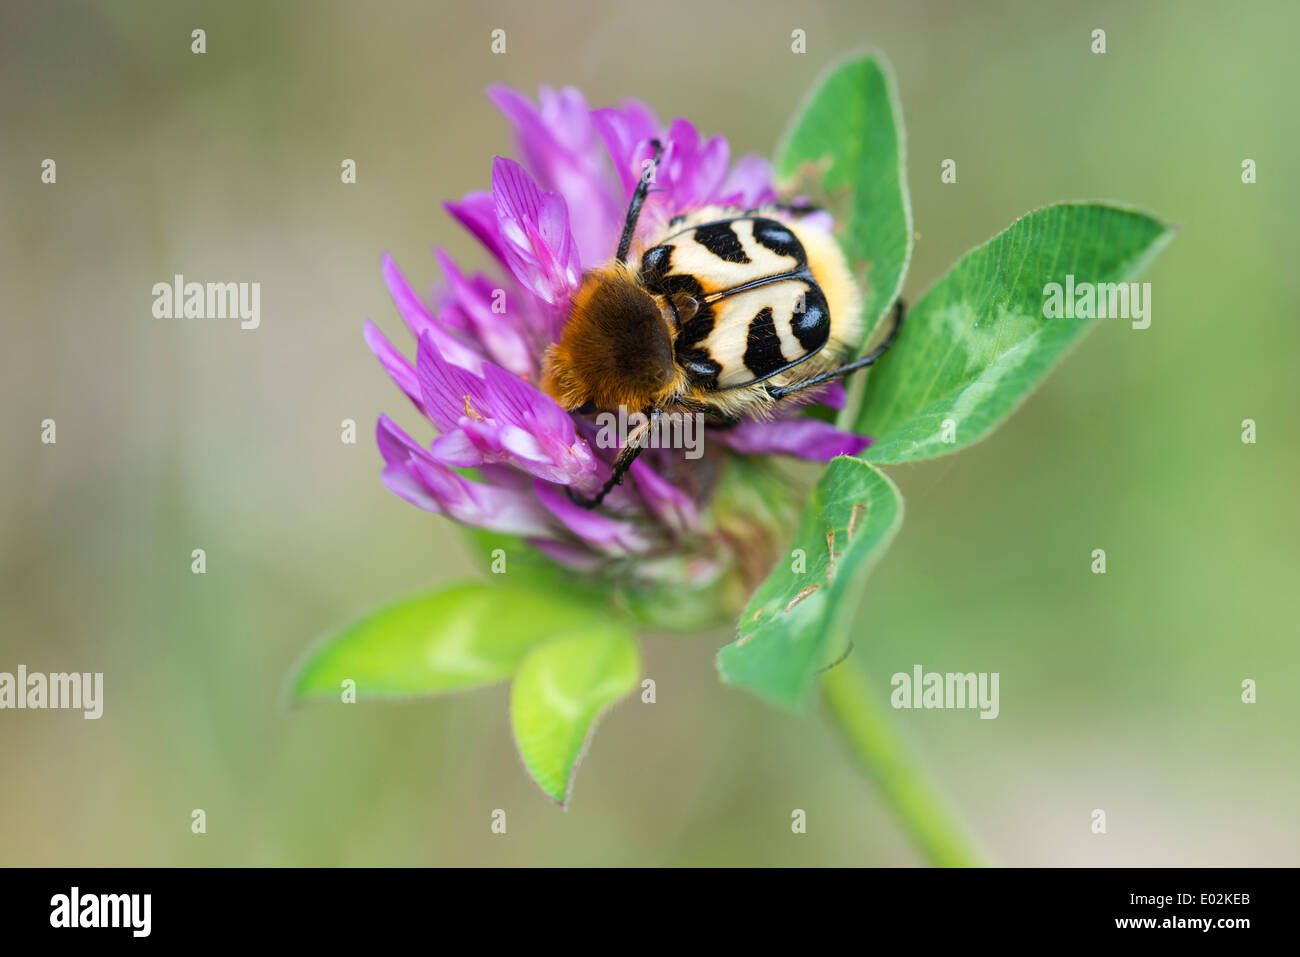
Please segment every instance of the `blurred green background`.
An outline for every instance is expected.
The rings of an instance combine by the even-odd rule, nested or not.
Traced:
[[[105,713],[0,711],[0,863],[104,865],[591,864],[915,864],[920,860],[824,722],[783,715],[717,683],[711,658],[728,633],[642,642],[659,703],[625,702],[607,716],[580,771],[571,810],[559,811],[529,781],[509,739],[505,689],[410,703],[280,710],[280,692],[290,667],[315,635],[389,599],[464,576],[474,561],[455,527],[407,505],[381,487],[371,429],[378,412],[410,413],[360,338],[365,317],[406,343],[378,270],[386,249],[422,289],[436,280],[433,243],[476,265],[485,260],[439,204],[488,183],[491,155],[512,151],[508,128],[482,95],[489,83],[579,85],[594,106],[633,96],[765,155],[827,61],[862,44],[883,48],[899,73],[918,245],[905,292],[913,300],[962,253],[1030,209],[1060,198],[1110,198],[1143,205],[1182,225],[1182,233],[1148,272],[1155,312],[1146,332],[1104,322],[994,438],[958,456],[891,471],[908,500],[903,532],[872,578],[856,628],[855,664],[874,675],[883,699],[894,671],[999,671],[1002,715],[992,722],[962,710],[894,714],[955,807],[996,861],[1010,865],[1300,864],[1297,481],[1298,99],[1295,4],[763,3],[545,4],[241,3],[21,2],[0,9],[0,287],[3,291],[0,671],[104,671]],[[153,320],[151,286],[179,272],[194,280],[260,281],[263,325]],[[357,419],[359,444],[340,443],[339,421]],[[492,809],[508,810],[508,836],[490,834]],[[489,54],[489,32],[507,30],[508,54]],[[207,549],[207,575],[190,574],[191,549]],[[1258,704],[1239,702],[1242,678],[1259,682]],[[342,158],[357,160],[358,184],[339,183]],[[1090,834],[1091,809],[1107,810],[1108,834]],[[808,812],[808,834],[790,834],[791,809]],[[207,811],[208,834],[190,834],[191,809]],[[40,184],[43,158],[57,159],[57,185]],[[958,183],[940,184],[942,159],[958,161]],[[1258,444],[1241,444],[1241,419],[1258,422]],[[44,418],[57,419],[58,444],[40,444]],[[1108,53],[1089,52],[1092,29],[1107,30]],[[1240,183],[1245,157],[1258,162],[1258,185]],[[1096,547],[1107,549],[1108,574],[1088,571]],[[189,52],[193,28],[207,30],[207,54]],[[807,31],[807,54],[790,53],[794,28]]]

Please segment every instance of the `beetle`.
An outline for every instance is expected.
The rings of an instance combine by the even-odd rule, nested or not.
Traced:
[[[816,207],[777,203],[746,209],[710,205],[673,218],[633,260],[633,236],[663,147],[653,140],[654,156],[633,193],[614,260],[585,273],[572,301],[560,339],[547,350],[541,387],[568,411],[583,414],[622,408],[642,412],[646,421],[629,436],[614,463],[612,477],[590,499],[570,491],[570,498],[589,509],[600,504],[642,451],[646,437],[666,412],[701,413],[724,425],[770,416],[783,407],[808,398],[807,391],[875,363],[896,339],[906,310],[899,300],[887,338],[868,354],[852,360],[862,337],[862,299],[843,252],[830,232],[809,215]]]

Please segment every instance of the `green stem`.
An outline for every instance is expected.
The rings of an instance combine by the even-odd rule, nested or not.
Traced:
[[[862,769],[876,784],[912,839],[933,865],[954,867],[982,866],[982,857],[909,751],[890,715],[879,702],[874,691],[859,668],[847,662],[830,670],[823,679],[822,690],[832,721],[841,732]]]

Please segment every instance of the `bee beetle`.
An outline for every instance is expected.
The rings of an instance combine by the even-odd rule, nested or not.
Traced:
[[[585,414],[622,407],[645,414],[645,424],[631,433],[616,459],[611,477],[591,499],[569,491],[574,501],[590,509],[598,506],[631,466],[651,430],[665,412],[703,413],[722,425],[766,417],[807,391],[874,363],[894,341],[904,316],[903,303],[896,303],[892,327],[883,344],[852,362],[862,335],[861,298],[842,252],[832,234],[802,219],[815,208],[776,204],[750,209],[709,206],[670,220],[662,234],[652,237],[635,264],[631,260],[633,234],[663,148],[655,141],[653,159],[634,191],[614,260],[585,274],[572,303],[561,337],[547,352],[541,387],[568,411]]]

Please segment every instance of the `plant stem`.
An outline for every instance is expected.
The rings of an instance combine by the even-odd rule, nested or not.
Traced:
[[[959,867],[982,866],[982,856],[941,798],[899,734],[892,718],[877,700],[875,693],[860,669],[850,661],[829,670],[823,679],[822,691],[832,722],[843,735],[860,767],[876,784],[912,839],[927,859],[936,866]]]

